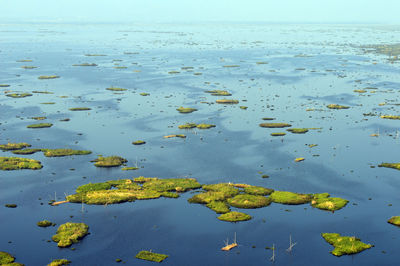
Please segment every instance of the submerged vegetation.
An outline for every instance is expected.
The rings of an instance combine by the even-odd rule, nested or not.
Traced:
[[[338,256],[346,255],[355,254],[370,248],[372,247],[372,245],[363,243],[357,238],[353,236],[352,237],[346,236],[341,236],[340,234],[336,233],[323,233],[322,236],[329,244],[333,245],[335,249],[331,252],[333,255]]]
[[[59,226],[57,230],[56,235],[53,235],[52,239],[53,241],[58,243],[58,247],[68,247],[72,245],[73,243],[77,243],[81,239],[88,234],[88,229],[89,229],[88,225],[87,225],[83,223],[73,223],[69,222]]]
[[[0,157],[0,170],[13,170],[28,169],[35,170],[40,169],[43,167],[39,161],[32,159],[23,158],[15,157]]]

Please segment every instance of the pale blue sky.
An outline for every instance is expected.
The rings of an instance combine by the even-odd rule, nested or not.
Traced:
[[[301,22],[324,23],[385,23],[400,24],[400,0],[197,0],[101,0],[0,0],[1,13],[0,22],[15,21],[37,21],[80,22],[184,22],[219,21],[250,22],[254,21],[267,22]]]

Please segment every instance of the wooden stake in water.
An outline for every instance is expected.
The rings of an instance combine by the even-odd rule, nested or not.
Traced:
[[[236,233],[235,231],[234,238],[234,242],[231,244],[229,244],[229,240],[228,238],[225,242],[224,240],[225,246],[220,249],[223,251],[228,251],[232,249],[233,248],[238,246],[236,239]]]

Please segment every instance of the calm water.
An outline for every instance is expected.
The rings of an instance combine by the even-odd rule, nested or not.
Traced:
[[[275,265],[398,265],[400,229],[386,222],[391,216],[400,215],[399,205],[400,171],[384,168],[370,168],[384,162],[398,162],[400,139],[396,137],[400,122],[378,118],[382,114],[399,115],[399,64],[389,64],[386,56],[363,52],[358,46],[367,44],[396,43],[400,38],[400,27],[361,25],[268,25],[261,24],[143,25],[65,25],[36,24],[30,25],[0,25],[0,84],[10,84],[10,88],[1,88],[0,103],[0,143],[15,142],[28,142],[35,148],[71,148],[93,150],[92,155],[57,158],[45,158],[40,152],[26,157],[40,160],[44,167],[37,171],[28,170],[0,172],[0,250],[13,254],[18,262],[28,265],[45,265],[53,259],[68,258],[75,265],[113,265],[118,257],[129,265],[149,265],[153,263],[133,258],[138,251],[145,249],[171,255],[162,265],[270,265],[271,250],[266,250],[265,246],[277,246]],[[191,191],[176,199],[161,199],[105,206],[66,204],[54,208],[46,203],[52,199],[61,200],[82,184],[137,176],[160,177],[194,177],[204,184],[223,182],[245,183],[301,193],[329,192],[332,196],[347,198],[350,202],[346,207],[334,213],[314,209],[308,205],[293,206],[273,204],[266,208],[244,211],[254,217],[251,221],[233,224],[219,221],[216,214],[204,206],[187,203]],[[44,219],[60,224],[67,222],[84,222],[89,225],[91,234],[74,246],[76,250],[58,248],[55,242],[49,242],[57,227],[39,228],[35,223]],[[333,248],[319,235],[325,232],[334,232],[350,236],[354,235],[376,246],[357,255],[336,257],[329,253]],[[264,117],[275,117],[277,122],[289,122],[295,127],[320,128],[301,135],[288,133],[285,137],[271,137],[270,133],[283,131],[258,127]],[[136,171],[123,171],[119,168],[99,169],[89,162],[99,155],[119,155],[129,160],[128,165],[142,167]],[[211,89],[225,89],[233,93],[232,98],[240,100],[239,105],[227,106],[212,103],[219,98],[203,92]],[[35,116],[47,116],[53,128],[33,130],[26,128]],[[188,122],[216,124],[215,129],[180,131],[177,126]],[[31,97],[16,99],[4,96],[7,90],[22,92],[51,91],[55,94],[35,94]],[[220,251],[226,237],[232,239],[236,231],[239,247],[229,252]],[[189,114],[181,114],[174,110],[180,106],[195,107],[199,111]],[[325,106],[332,103],[349,105],[349,110],[330,110]],[[164,135],[186,133],[187,139],[163,139]],[[376,93],[357,93],[352,90],[377,86]],[[286,252],[290,234],[297,244],[290,254]],[[126,88],[126,92],[118,94],[104,89],[111,86]],[[58,80],[38,80],[39,75],[60,75]],[[69,112],[70,107],[91,107],[89,112]],[[97,63],[98,67],[76,67],[72,64]],[[146,145],[132,146],[131,142],[140,139],[147,141]],[[19,208],[13,209],[2,207],[7,203],[17,203]],[[294,163],[296,157],[306,157],[303,163]],[[37,66],[37,69],[21,69],[23,65]],[[102,54],[106,56],[85,56],[85,54]],[[223,65],[237,65],[241,67],[227,68]],[[30,58],[33,62],[15,62]],[[11,152],[4,152],[1,156],[12,156]],[[70,118],[70,122],[59,122],[64,118]],[[306,144],[319,144],[311,149]],[[378,116],[363,116],[372,112]],[[379,133],[380,137],[370,137],[374,133]],[[139,96],[146,91],[150,96]],[[43,102],[56,102],[50,106]],[[270,178],[260,178],[267,173]]]

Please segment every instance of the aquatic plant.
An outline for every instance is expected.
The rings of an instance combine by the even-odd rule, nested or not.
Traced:
[[[134,145],[142,145],[146,143],[146,142],[142,140],[138,140],[131,143]]]
[[[68,265],[72,262],[66,259],[56,259],[54,260],[50,263],[46,265],[49,266],[63,266]]]
[[[180,107],[176,109],[178,112],[183,113],[191,113],[195,111],[197,111],[197,109],[193,108],[188,108]]]
[[[76,190],[76,193],[86,193],[91,191],[108,190],[112,188],[112,186],[110,183],[106,182],[101,182],[103,183],[91,183],[79,186]]]
[[[15,261],[15,258],[10,254],[6,252],[0,251],[0,265],[9,266],[23,266],[23,264],[13,262]]]
[[[346,255],[355,254],[372,247],[372,245],[361,242],[360,239],[357,238],[353,236],[352,237],[346,236],[341,236],[340,234],[336,233],[321,233],[322,236],[329,244],[333,245],[335,249],[331,252],[333,255],[338,256]]]
[[[84,111],[91,110],[91,108],[85,107],[77,107],[75,108],[69,108],[70,111]]]
[[[201,185],[196,179],[192,178],[175,178],[161,179],[155,178],[157,179],[152,179],[143,183],[143,188],[157,191],[162,192],[173,191],[180,192],[184,192],[192,189],[196,189],[201,187]]]
[[[217,102],[215,103],[222,104],[238,104],[239,102],[238,100],[230,99],[220,99],[215,101]]]
[[[206,90],[205,93],[209,93],[213,96],[231,96],[232,94],[225,90]]]
[[[240,106],[240,109],[247,110],[249,108],[246,106]]]
[[[151,93],[147,93],[143,92],[139,94],[142,96],[149,96],[150,94]]]
[[[170,256],[163,254],[155,253],[151,251],[150,251],[143,250],[139,252],[135,257],[139,259],[156,262],[161,262]]]
[[[379,116],[384,119],[385,119],[400,120],[400,116],[394,115],[381,115],[383,116]]]
[[[38,124],[32,124],[27,126],[27,128],[31,128],[35,129],[40,128],[48,128],[54,125],[51,123],[40,123]]]
[[[59,226],[57,230],[56,235],[53,235],[52,239],[53,241],[58,243],[58,247],[68,247],[72,245],[73,243],[77,243],[81,239],[88,234],[88,232],[89,226],[84,223],[73,223],[69,222]]]
[[[263,123],[259,124],[260,127],[269,128],[280,128],[291,127],[291,124],[285,123]]]
[[[305,160],[305,158],[304,157],[301,157],[297,158],[293,161],[297,162],[301,162]]]
[[[108,87],[110,88],[106,88],[106,90],[115,91],[125,91],[128,89],[116,87]]]
[[[60,76],[55,75],[51,75],[47,76],[45,75],[43,76],[39,76],[38,79],[53,79],[60,78]]]
[[[238,195],[237,195],[232,198],[227,199],[227,202],[232,206],[238,208],[259,208],[267,206],[272,202],[269,198],[263,196],[246,194],[240,194]]]
[[[206,204],[206,208],[207,207],[219,214],[221,214],[226,213],[231,211],[228,204],[226,202],[222,201],[210,201],[210,202]]]
[[[44,120],[48,118],[46,117],[32,117],[32,119],[37,120]]]
[[[31,147],[31,145],[27,143],[23,142],[21,143],[9,143],[0,145],[0,149],[4,151],[7,150],[19,150],[27,147]]]
[[[93,63],[83,63],[79,64],[74,64],[71,66],[97,66],[97,64]]]
[[[127,160],[119,156],[112,156],[106,157],[100,156],[96,159],[92,161],[96,163],[94,165],[97,167],[115,167],[120,166],[127,162]]]
[[[200,123],[202,124],[198,124],[196,127],[199,129],[209,129],[217,126],[212,124],[208,124]]]
[[[0,84],[0,87],[10,87],[10,85],[8,84]]]
[[[244,188],[244,192],[248,194],[255,195],[259,195],[264,196],[269,195],[275,190],[271,189],[257,186],[253,186],[249,185]]]
[[[172,138],[176,137],[181,138],[186,138],[186,135],[182,134],[175,134],[171,135],[167,135],[163,137],[166,138]]]
[[[335,211],[341,209],[347,205],[348,201],[344,199],[335,197],[333,198],[332,199],[328,193],[322,193],[320,194],[315,194],[313,195],[313,199],[311,201],[311,206],[322,210]]]
[[[87,155],[93,153],[90,151],[86,150],[82,150],[64,149],[42,149],[43,152],[46,157],[59,157],[77,155]]]
[[[378,167],[382,167],[391,168],[395,169],[400,170],[400,163],[383,163],[379,165],[378,166]]]
[[[17,98],[22,98],[31,96],[34,94],[28,93],[10,93],[5,95],[8,97]]]
[[[17,204],[5,204],[4,206],[7,208],[16,208],[17,206]]]
[[[399,226],[400,226],[400,216],[394,216],[390,218],[387,222],[394,225]]]
[[[333,109],[347,109],[351,108],[349,106],[345,106],[336,104],[330,104],[326,106],[328,107],[326,108]]]
[[[40,169],[43,167],[39,161],[31,159],[15,157],[0,157],[0,170],[11,170],[30,169],[35,170]]]
[[[233,211],[232,212],[224,213],[226,214],[222,214],[217,218],[222,221],[234,222],[247,221],[251,219],[252,217],[249,215],[244,213]]]
[[[37,221],[37,225],[40,227],[47,227],[55,225],[51,222],[47,220],[43,220],[38,222]]]
[[[308,132],[308,129],[306,128],[291,128],[286,130],[288,131],[295,134],[304,134]]]
[[[275,191],[271,193],[269,197],[272,201],[272,202],[290,205],[295,205],[302,204],[310,202],[312,198],[312,194],[301,194],[292,192],[284,191]]]
[[[276,133],[272,133],[269,135],[274,136],[284,136],[287,134],[284,132],[274,132]]]

